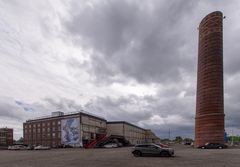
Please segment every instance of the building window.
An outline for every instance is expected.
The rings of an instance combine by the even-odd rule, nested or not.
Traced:
[[[91,133],[91,139],[94,139],[94,133]]]

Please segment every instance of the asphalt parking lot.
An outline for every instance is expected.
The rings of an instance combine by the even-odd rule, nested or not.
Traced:
[[[109,167],[154,167],[166,167],[170,166],[179,167],[240,167],[240,149],[233,149],[211,150],[194,149],[188,146],[180,145],[176,145],[172,147],[175,149],[175,156],[170,158],[164,157],[134,157],[131,153],[131,148],[122,148],[100,149],[57,149],[37,151],[20,151],[0,150],[0,167]]]

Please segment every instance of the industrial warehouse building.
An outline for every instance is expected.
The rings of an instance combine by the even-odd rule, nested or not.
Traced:
[[[0,146],[5,146],[12,145],[13,143],[13,129],[9,128],[0,128]]]
[[[159,138],[154,135],[150,130],[147,130],[126,122],[108,122],[103,118],[87,113],[84,110],[79,112],[69,113],[57,112],[53,112],[51,116],[42,117],[26,121],[23,125],[24,144],[33,145],[43,145],[53,147],[67,146],[69,145],[77,147],[82,146],[86,148],[90,148],[102,145],[112,141],[120,141],[124,144],[134,144],[148,142],[158,142]]]
[[[122,136],[128,141],[132,144],[149,143],[159,143],[160,141],[160,139],[150,130],[145,129],[124,121],[117,121],[115,122],[107,122],[107,131],[108,135],[115,135]]]

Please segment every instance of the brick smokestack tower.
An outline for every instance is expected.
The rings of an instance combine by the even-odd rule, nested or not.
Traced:
[[[223,84],[223,23],[223,16],[220,11],[216,11],[209,14],[202,20],[199,26],[199,41],[198,56],[197,91],[196,105],[195,136],[195,148],[209,142],[218,143],[224,143],[224,107]]]

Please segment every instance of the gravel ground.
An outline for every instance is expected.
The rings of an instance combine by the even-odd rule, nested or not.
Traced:
[[[240,167],[240,149],[207,150],[195,149],[191,148],[188,146],[178,145],[172,146],[175,150],[175,156],[170,158],[164,157],[134,157],[131,153],[131,148],[123,148],[101,149],[57,149],[37,151],[18,151],[0,150],[0,167],[109,167],[132,167],[130,166],[139,167],[166,167],[168,166],[183,167]]]

